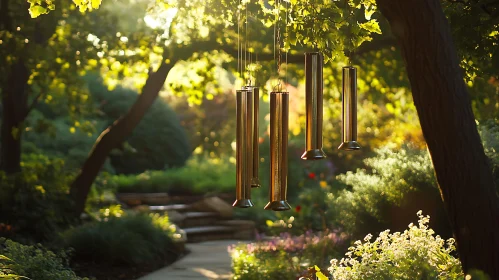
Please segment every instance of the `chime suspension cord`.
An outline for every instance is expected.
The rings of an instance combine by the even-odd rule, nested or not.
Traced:
[[[247,2],[244,2],[245,15],[243,29],[244,27],[244,41],[243,45],[244,51],[244,71],[243,69],[244,74],[247,74],[247,26],[248,19],[247,16]],[[243,80],[245,80],[244,78]]]
[[[249,22],[248,13],[248,2],[245,2],[246,16],[246,28],[245,45],[247,57],[246,62],[247,60],[246,69],[247,79],[248,79],[246,83],[247,83],[248,86],[251,86],[251,74],[249,68],[251,64],[251,55],[249,51],[248,44],[249,39],[248,32],[248,20]]]
[[[240,76],[241,74],[241,64],[240,66],[241,60],[241,54],[240,35],[240,4],[241,4],[240,0],[239,0],[237,8],[237,71]]]
[[[316,29],[316,25],[317,11],[315,5],[316,4],[312,1],[311,0],[312,4],[311,5],[313,13],[312,16],[313,17],[312,22],[312,35],[314,39],[312,43],[312,45],[314,49],[314,51],[318,50],[318,45],[316,40],[318,39],[317,31]]]
[[[348,53],[348,65],[351,66],[352,66],[352,58],[354,55],[355,49],[353,37],[353,24],[355,23],[354,20],[354,12],[348,2],[350,0],[346,0],[347,9],[348,15],[349,26],[348,37],[350,45],[350,49]]]
[[[288,1],[286,1],[286,7],[285,5],[286,13],[285,27],[284,46],[286,47],[287,40],[288,36],[288,23],[289,13],[288,15],[289,10]],[[286,50],[285,48],[285,62],[286,66],[285,73],[285,86],[288,82],[288,75],[287,71],[288,67],[288,47],[290,46],[287,46]]]
[[[278,77],[277,91],[281,91],[282,87],[280,77],[279,79],[280,74],[281,62],[281,40],[280,19],[280,14],[281,0],[277,0],[276,3],[277,9],[276,7],[277,15],[277,20],[276,24],[277,28],[276,34],[277,52],[277,79]]]

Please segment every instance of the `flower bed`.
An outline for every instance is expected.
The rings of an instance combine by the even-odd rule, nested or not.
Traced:
[[[304,234],[299,236],[293,236],[288,233],[283,233],[278,237],[272,237],[258,236],[258,242],[247,244],[240,244],[229,247],[229,252],[232,258],[232,263],[234,275],[233,279],[254,280],[290,279],[294,279],[306,273],[309,266],[316,264],[326,265],[329,259],[337,255],[343,245],[346,235],[334,232],[320,233],[316,233],[309,231]]]

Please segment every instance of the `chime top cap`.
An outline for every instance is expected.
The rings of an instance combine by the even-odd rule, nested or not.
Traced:
[[[344,66],[343,69],[355,69],[357,68],[351,65],[346,65],[348,66]]]
[[[289,92],[285,91],[272,91],[271,94],[289,94]]]
[[[317,55],[322,56],[322,53],[318,52],[305,52],[305,54],[306,56],[311,55]]]
[[[343,142],[338,148],[338,149],[343,150],[349,151],[354,150],[358,150],[362,147],[356,142],[358,141],[349,141],[347,142]]]
[[[251,200],[249,199],[241,199],[239,200],[235,200],[233,204],[232,205],[233,207],[244,208],[248,208],[253,206],[253,204]]]
[[[290,210],[291,208],[287,201],[283,200],[279,201],[273,201],[268,203],[264,208],[266,210],[281,211]]]
[[[305,160],[318,160],[323,159],[327,157],[323,150],[321,149],[315,149],[311,150],[305,151],[301,158]]]
[[[253,92],[251,90],[251,88],[243,87],[239,90],[236,91],[238,92],[245,93],[249,93]]]

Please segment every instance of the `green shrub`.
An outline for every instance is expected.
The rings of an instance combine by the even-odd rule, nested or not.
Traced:
[[[295,279],[300,275],[304,273],[310,265],[315,263],[324,265],[326,261],[336,254],[338,245],[343,244],[344,236],[336,233],[323,233],[315,234],[310,231],[300,236],[293,236],[287,233],[283,233],[278,237],[267,240],[262,240],[255,243],[245,244],[239,244],[228,249],[232,259],[233,274],[234,272],[233,280],[249,280]]]
[[[50,118],[35,110],[29,116],[27,121],[30,129],[23,134],[23,153],[30,153],[43,154],[52,157],[64,159],[65,165],[65,169],[76,172],[80,170],[96,140],[99,135],[99,132],[106,128],[105,124],[102,120],[94,119],[84,119],[77,121],[67,116],[57,116]],[[115,173],[108,159],[103,166],[103,171]]]
[[[106,219],[102,221],[89,223],[72,229],[64,233],[63,236],[67,246],[74,248],[74,258],[81,261],[88,262],[94,262],[121,265],[136,265],[161,262],[167,260],[171,261],[177,258],[179,254],[173,242],[173,235],[174,227],[169,222],[167,216],[151,215],[140,214],[142,215],[127,215],[120,217],[114,217],[110,216]]]
[[[418,279],[463,279],[463,274],[459,260],[452,255],[455,251],[454,240],[450,239],[446,240],[434,235],[434,231],[428,227],[429,221],[429,216],[423,216],[421,211],[418,212],[419,221],[417,226],[410,223],[408,231],[392,233],[388,230],[381,232],[373,242],[370,234],[364,238],[364,242],[356,241],[354,246],[350,247],[345,257],[340,260],[333,259],[329,270],[334,279],[342,280],[387,279],[405,279],[409,280]]]
[[[499,120],[488,120],[479,125],[479,130],[482,140],[485,152],[488,157],[489,157],[492,169],[494,174],[496,186],[499,191]]]
[[[0,228],[0,236],[9,237],[19,239],[25,238],[39,240],[52,238],[59,229],[66,227],[72,222],[71,217],[65,214],[70,212],[71,205],[67,195],[72,175],[64,173],[64,162],[59,159],[52,159],[42,155],[28,154],[30,155],[23,155],[22,168],[22,172],[18,174],[10,176],[0,173],[0,224],[5,224],[5,228]]]
[[[431,161],[428,152],[407,147],[396,150],[386,147],[376,151],[377,156],[363,160],[369,169],[359,169],[355,172],[350,172],[336,176],[339,182],[345,184],[344,189],[325,195],[329,210],[325,213],[337,226],[341,227],[355,238],[360,238],[370,232],[380,232],[390,226],[394,230],[403,230],[411,219],[412,214],[420,209],[430,214],[434,218],[431,226],[440,234],[444,236],[450,236],[451,232],[437,186]]]
[[[212,192],[230,192],[234,190],[235,186],[235,165],[227,159],[210,158],[205,156],[199,157],[192,157],[184,167],[176,168],[163,171],[148,171],[138,175],[117,175],[112,177],[108,180],[108,184],[119,192],[142,192],[146,193],[151,192],[167,192],[171,194],[204,194]]]
[[[121,149],[113,152],[110,156],[112,164],[117,173],[131,174],[144,172],[146,170],[161,170],[165,168],[178,167],[184,165],[191,152],[187,136],[178,118],[173,110],[170,106],[159,98],[147,111],[141,121],[130,135]],[[104,114],[102,118],[103,122],[108,126],[126,113],[134,103],[139,95],[134,91],[119,87],[112,91],[110,91],[104,86],[100,80],[93,77],[88,77],[88,84],[89,90],[93,98],[98,104],[99,108]]]
[[[34,280],[72,280],[83,279],[76,276],[74,272],[68,267],[67,259],[67,255],[64,251],[58,255],[44,248],[40,245],[32,246],[27,246],[10,240],[0,239],[0,253],[6,256],[11,261],[8,265],[8,272],[27,277]],[[2,278],[0,273],[0,278]]]

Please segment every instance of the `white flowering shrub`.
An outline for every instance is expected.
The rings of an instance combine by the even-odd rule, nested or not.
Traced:
[[[455,251],[454,239],[445,240],[438,236],[434,236],[434,231],[428,227],[430,216],[424,216],[420,210],[417,214],[419,218],[418,225],[410,224],[408,229],[401,233],[399,232],[392,233],[388,230],[381,232],[373,242],[370,234],[365,237],[363,242],[359,240],[355,242],[353,246],[349,248],[345,258],[331,260],[331,265],[328,269],[334,279],[340,280],[389,279],[407,280],[422,279],[465,279],[462,271],[460,261],[451,254]]]

